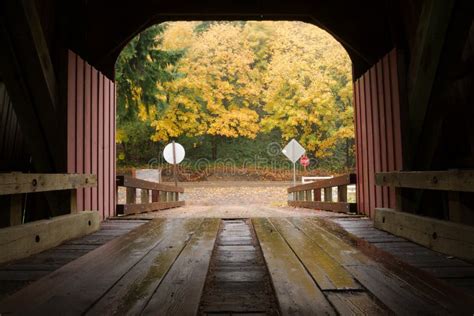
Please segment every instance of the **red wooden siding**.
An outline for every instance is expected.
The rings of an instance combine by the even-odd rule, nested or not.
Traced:
[[[95,69],[73,52],[69,52],[68,81],[68,159],[67,169],[69,173],[95,173],[98,178],[97,188],[78,190],[78,210],[98,210],[102,220],[115,214],[115,97],[115,84],[101,73]]]
[[[402,169],[402,150],[400,116],[400,98],[397,57],[397,51],[393,50],[356,81],[354,87],[354,100],[356,117],[355,121],[356,129],[357,158],[356,166],[358,178],[358,188],[357,193],[358,211],[373,218],[375,207],[395,207],[395,194],[394,189],[376,187],[375,182],[375,173],[382,171],[393,171]]]

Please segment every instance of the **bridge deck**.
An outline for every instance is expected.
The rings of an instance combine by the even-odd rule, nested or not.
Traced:
[[[216,218],[164,218],[154,219],[72,261],[0,302],[0,313],[55,314],[61,312],[71,314],[148,314],[159,315],[232,314],[247,313],[271,314],[275,312],[285,315],[301,315],[322,312],[329,314],[380,314],[389,311],[399,314],[439,314],[463,311],[471,313],[474,309],[468,295],[411,267],[407,267],[366,249],[346,238],[345,234],[325,221],[315,217],[280,218],[260,217],[246,221],[247,226],[236,223],[225,226],[223,220]],[[211,304],[216,290],[229,292],[215,300],[232,300],[231,304]],[[245,293],[253,291],[255,296],[266,294],[263,300],[270,300],[267,307],[258,303],[258,297],[249,298]],[[245,309],[232,310],[215,306],[245,306]],[[276,300],[272,306],[272,296]]]

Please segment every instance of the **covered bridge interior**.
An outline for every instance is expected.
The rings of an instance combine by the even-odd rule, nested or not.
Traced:
[[[296,1],[160,1],[144,0],[121,2],[106,0],[87,1],[83,0],[58,1],[50,0],[3,0],[0,4],[0,168],[0,246],[8,243],[14,227],[19,234],[29,235],[32,229],[59,233],[63,241],[72,237],[63,232],[77,229],[75,237],[97,230],[100,222],[116,215],[115,126],[115,102],[114,65],[123,47],[137,34],[154,24],[176,20],[299,20],[314,24],[332,34],[347,50],[353,66],[356,141],[357,213],[367,215],[376,227],[440,252],[474,262],[474,132],[472,125],[474,114],[474,2],[467,0],[436,0]],[[33,228],[29,225],[39,220],[54,219],[67,214],[67,219],[55,225],[39,224]],[[72,189],[73,194],[65,190],[33,194],[24,202],[21,193],[40,191],[41,186],[51,189]],[[31,254],[39,241],[24,244],[23,255]],[[254,223],[258,234],[268,228],[263,220]],[[6,311],[17,309],[15,298],[4,304]],[[472,307],[463,304],[445,305],[473,312]],[[217,231],[216,223],[208,221],[207,226]],[[56,174],[59,178],[50,181],[47,174]],[[67,174],[77,174],[77,178],[60,178]],[[282,314],[284,304],[277,296]],[[278,293],[278,285],[273,279],[273,285]],[[261,246],[268,264],[265,247]],[[4,254],[14,248],[5,248]]]

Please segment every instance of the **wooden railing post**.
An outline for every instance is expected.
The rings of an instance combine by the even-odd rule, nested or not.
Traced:
[[[149,190],[145,189],[141,189],[141,203],[149,203],[150,201]]]
[[[337,186],[338,194],[338,202],[347,202],[347,185]]]
[[[332,187],[328,187],[324,188],[324,201],[327,202],[331,202],[333,201],[332,196]]]
[[[314,197],[314,201],[321,201],[321,189],[314,189],[313,191]]]
[[[128,187],[126,189],[126,203],[129,204],[135,204],[136,202],[136,188],[132,188]]]
[[[152,190],[152,202],[159,202],[159,191],[155,190]]]

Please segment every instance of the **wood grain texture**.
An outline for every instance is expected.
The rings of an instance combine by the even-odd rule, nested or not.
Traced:
[[[202,219],[176,219],[168,221],[163,230],[163,240],[151,250],[106,293],[87,313],[89,315],[100,315],[109,314],[126,315],[138,314],[143,310],[153,294],[163,281],[163,279],[194,233],[199,227],[203,221]]]
[[[208,219],[204,220],[184,249],[148,303],[142,314],[145,315],[196,315],[198,311],[202,292],[207,273],[209,267],[209,263],[219,226],[219,219]]]
[[[87,174],[46,174],[4,173],[0,175],[0,195],[4,195],[24,193],[39,192],[65,190],[88,187],[94,187],[97,183],[97,179],[95,175]]]
[[[5,262],[25,257],[45,250],[58,245],[67,240],[85,235],[96,231],[99,227],[98,212],[89,211],[76,214],[58,216],[51,219],[37,221],[21,225],[9,227],[0,230],[0,262]]]
[[[71,314],[83,314],[98,298],[103,295],[147,253],[161,242],[166,225],[165,220],[154,220],[139,227],[128,234],[113,240],[50,274],[39,282],[34,283],[21,290],[0,303],[0,313],[35,314],[54,314],[60,311],[67,311]],[[25,296],[31,298],[29,304],[23,304]]]
[[[404,188],[438,190],[467,192],[474,192],[474,170],[451,170],[449,171],[418,171],[396,172],[381,172],[376,174],[376,181],[377,185]]]
[[[345,268],[327,253],[315,242],[307,237],[304,233],[300,231],[286,219],[277,218],[273,218],[269,220],[286,241],[310,274],[317,283],[319,288],[323,290],[338,290],[361,289],[360,286]]]
[[[376,215],[374,223],[375,227],[423,245],[429,248],[440,252],[469,260],[474,262],[474,228],[471,226],[430,218],[402,212],[396,211],[392,209],[384,209],[380,208],[376,210]]]
[[[334,315],[336,314],[332,307],[299,260],[285,241],[268,219],[264,218],[254,218],[252,220],[268,269],[270,273],[282,315],[308,315],[316,313]]]

